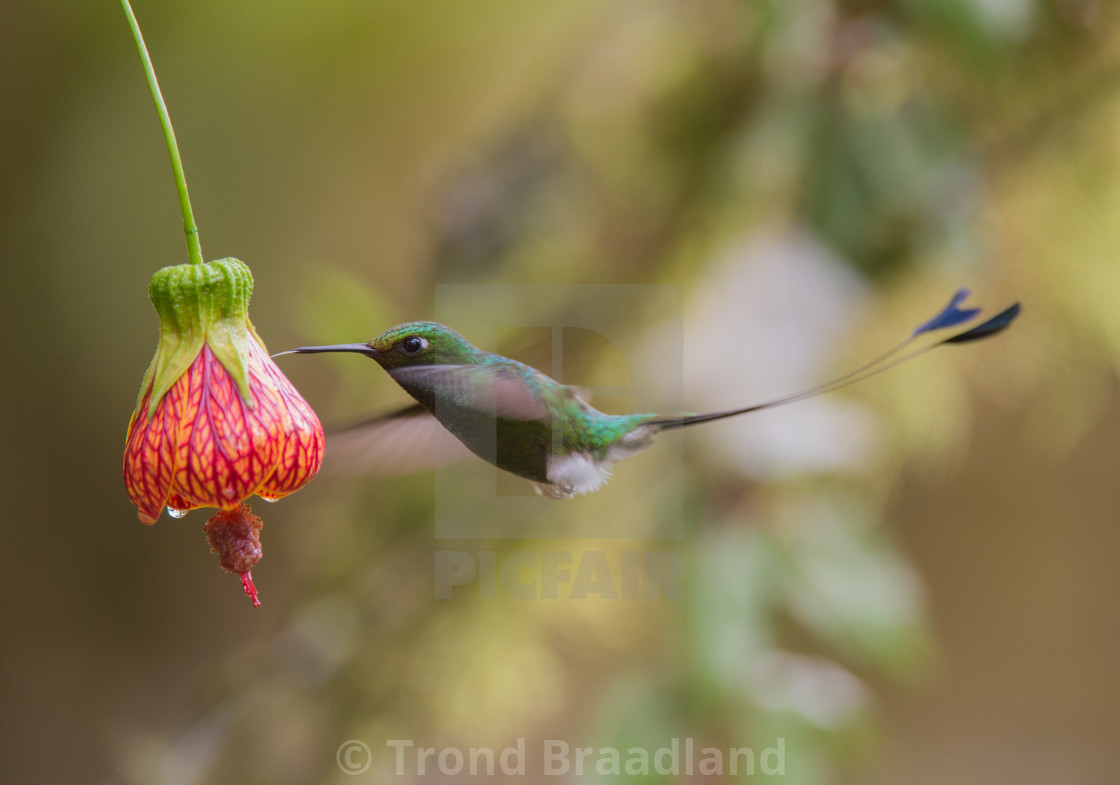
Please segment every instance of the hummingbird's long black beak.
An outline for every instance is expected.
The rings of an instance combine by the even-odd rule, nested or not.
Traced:
[[[271,356],[274,357],[295,353],[316,353],[339,352],[350,352],[359,353],[369,357],[374,357],[377,353],[376,349],[366,344],[355,343],[357,344],[344,344],[321,346],[313,346],[301,347],[291,350],[279,352]]]

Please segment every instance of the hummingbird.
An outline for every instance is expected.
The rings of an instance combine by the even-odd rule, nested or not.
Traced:
[[[456,331],[438,322],[420,321],[398,325],[365,343],[302,347],[275,354],[345,352],[361,354],[376,361],[416,403],[351,427],[343,435],[382,445],[395,430],[398,442],[424,445],[430,452],[439,431],[450,434],[468,451],[503,470],[530,480],[541,495],[555,500],[598,491],[607,483],[616,464],[649,448],[660,432],[705,423],[788,404],[832,391],[874,376],[939,346],[964,343],[992,336],[1007,328],[1021,312],[1018,302],[971,328],[905,352],[921,335],[971,322],[980,314],[980,308],[961,308],[970,291],[961,288],[941,311],[915,329],[908,338],[869,362],[837,378],[779,398],[734,409],[706,413],[665,415],[656,413],[608,414],[593,407],[581,388],[560,383],[527,364],[476,347]],[[440,451],[445,459],[457,460],[465,451],[447,448],[448,440]],[[409,470],[403,456],[394,469]]]

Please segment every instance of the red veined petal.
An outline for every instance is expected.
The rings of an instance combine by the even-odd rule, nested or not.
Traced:
[[[253,353],[251,367],[253,380],[275,393],[275,401],[281,416],[280,428],[283,433],[280,453],[273,471],[257,489],[257,493],[266,498],[277,499],[296,491],[315,475],[321,466],[325,439],[321,424],[311,407],[288,380],[268,355],[262,350]]]
[[[146,391],[130,422],[123,462],[124,479],[131,501],[136,505],[140,519],[146,524],[154,523],[165,504],[173,484],[177,455],[176,447],[180,425],[181,400],[185,385],[176,384],[161,401],[152,417],[147,416],[151,392],[151,387]]]

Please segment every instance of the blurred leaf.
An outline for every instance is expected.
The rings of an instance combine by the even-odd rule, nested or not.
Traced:
[[[912,672],[928,650],[929,642],[925,633],[922,594],[916,574],[886,540],[880,527],[869,525],[864,512],[850,504],[818,503],[796,504],[786,513],[780,541],[782,550],[790,566],[788,591],[785,602],[790,612],[829,645],[875,669],[898,676]]]
[[[785,566],[771,539],[735,520],[734,527],[707,532],[690,557],[685,595],[689,604],[685,613],[683,646],[691,677],[695,679],[695,698],[701,706],[724,703],[740,692],[748,676],[750,663],[771,644],[774,606],[780,597]]]

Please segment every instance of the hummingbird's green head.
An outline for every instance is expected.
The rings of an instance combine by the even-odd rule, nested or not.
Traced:
[[[436,322],[412,322],[393,327],[366,343],[302,347],[277,354],[298,353],[352,352],[370,357],[387,369],[409,366],[473,364],[478,362],[483,354],[458,333],[450,328]]]
[[[402,324],[388,330],[371,340],[367,345],[371,351],[370,355],[386,369],[414,365],[425,365],[472,364],[478,362],[480,352],[455,330],[435,322],[422,321]]]

